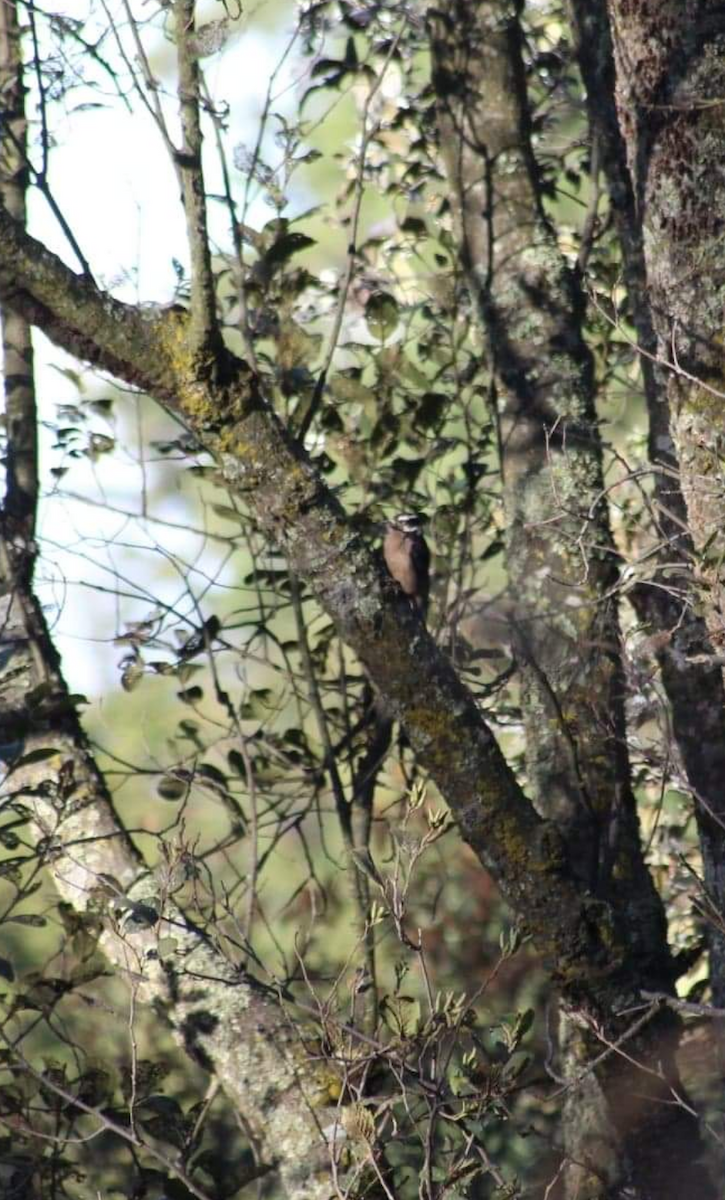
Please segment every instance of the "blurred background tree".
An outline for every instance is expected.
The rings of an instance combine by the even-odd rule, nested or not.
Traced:
[[[698,385],[692,411],[719,397],[718,332],[691,308],[667,317],[667,273],[644,259],[652,205],[616,118],[614,60],[605,5],[362,2],[105,4],[63,12],[5,0],[0,31],[3,205],[0,269],[6,391],[3,603],[1,879],[0,1180],[8,1197],[345,1197],[715,1197],[724,1126],[717,1019],[725,1008],[723,798],[725,735],[719,642],[719,441],[680,493],[678,456],[704,441],[702,423],[680,420],[676,450],[667,421],[673,386]],[[433,559],[429,633],[371,554],[392,514],[425,510]],[[646,28],[619,35],[624,113],[653,102],[625,84]],[[717,234],[702,222],[677,236],[718,277]],[[722,35],[715,20],[691,54],[696,66]]]

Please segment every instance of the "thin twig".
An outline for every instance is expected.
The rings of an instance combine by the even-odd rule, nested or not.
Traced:
[[[375,81],[367,95],[362,112],[362,136],[358,157],[355,187],[355,199],[350,223],[351,230],[345,274],[340,288],[337,306],[325,358],[310,400],[298,423],[296,434],[299,441],[303,442],[322,400],[327,377],[339,340],[348,296],[357,260],[357,243],[362,203],[364,195],[364,178],[367,150],[372,139],[380,127],[380,121],[368,128],[368,117],[371,105],[383,82],[387,69],[395,54],[408,22],[407,15],[391,44]]]

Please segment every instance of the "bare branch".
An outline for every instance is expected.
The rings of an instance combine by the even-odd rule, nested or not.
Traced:
[[[202,136],[200,116],[200,73],[197,48],[194,40],[196,0],[176,0],[174,11],[179,82],[178,92],[183,140],[177,158],[180,168],[188,241],[191,258],[191,317],[189,333],[193,353],[208,359],[210,366],[221,341],[216,312],[216,294],[207,229],[206,201],[202,157]]]

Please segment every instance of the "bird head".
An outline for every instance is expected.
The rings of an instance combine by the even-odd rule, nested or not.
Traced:
[[[412,534],[421,533],[428,519],[425,513],[419,512],[407,512],[396,515],[389,523],[395,528],[404,533]]]

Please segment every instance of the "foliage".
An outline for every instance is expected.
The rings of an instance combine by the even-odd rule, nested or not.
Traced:
[[[448,809],[330,617],[223,478],[194,429],[152,411],[150,398],[55,359],[75,397],[53,408],[53,386],[41,386],[42,416],[50,436],[36,583],[48,617],[65,638],[96,639],[102,694],[76,697],[120,821],[144,858],[150,889],[144,900],[104,875],[80,914],[52,891],[53,837],[39,838],[12,773],[54,756],[53,743],[13,759],[2,807],[2,1049],[0,1173],[8,1197],[231,1197],[256,1178],[265,1195],[280,1195],[245,1121],[223,1098],[202,1056],[191,1063],[155,1012],[136,997],[135,968],[113,974],[98,946],[102,929],[159,928],[168,901],[232,971],[250,972],[284,1012],[305,1096],[325,1139],[336,1195],[463,1197],[542,1196],[560,1169],[562,1085],[550,1052],[554,995],[536,950],[458,834]],[[29,97],[31,184],[52,197],[54,152],[70,113],[79,126],[112,104],[156,125],[161,142],[177,142],[170,51],[186,40],[199,70],[214,284],[225,344],[253,367],[263,395],[347,510],[354,533],[374,545],[388,516],[411,508],[428,510],[434,554],[431,632],[468,684],[519,778],[528,786],[522,691],[505,558],[507,519],[501,475],[500,383],[462,263],[451,190],[440,160],[427,21],[414,3],[314,1],[297,7],[271,6],[284,38],[253,140],[241,138],[230,99],[212,92],[216,64],[241,59],[266,11],[241,14],[230,5],[193,33],[179,33],[184,4],[122,5],[101,23],[20,6]],[[547,2],[522,13],[523,57],[543,204],[565,261],[586,281],[586,340],[593,354],[606,495],[614,531],[632,774],[650,863],[668,908],[672,943],[685,962],[683,996],[696,1003],[707,993],[702,944],[710,920],[688,780],[676,753],[652,633],[633,599],[655,577],[660,536],[634,328],[619,239],[584,111],[584,93],[562,5]],[[193,312],[193,270],[179,245],[166,302]],[[84,266],[84,239],[70,212],[61,215],[66,244]],[[74,692],[74,657],[65,649],[62,668]],[[173,927],[159,941],[160,958],[173,951]],[[186,164],[178,151],[168,161],[180,179]]]

